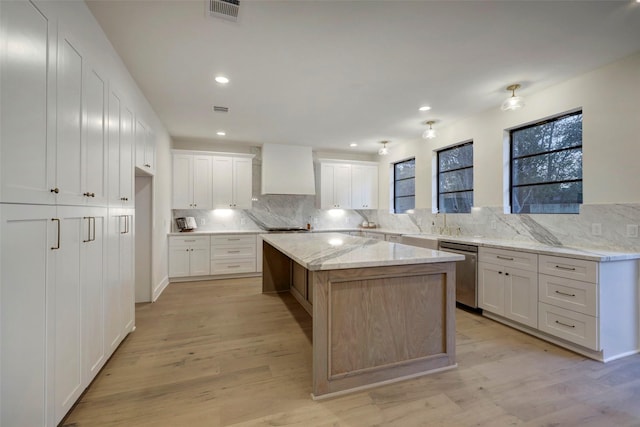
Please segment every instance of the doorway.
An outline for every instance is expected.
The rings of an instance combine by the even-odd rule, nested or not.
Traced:
[[[135,175],[135,303],[152,302],[153,287],[152,268],[152,230],[153,218],[152,214],[153,202],[153,176],[149,176]]]

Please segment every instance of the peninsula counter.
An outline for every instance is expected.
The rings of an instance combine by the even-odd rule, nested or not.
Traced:
[[[455,356],[455,262],[465,259],[461,255],[336,233],[263,234],[263,293],[289,291],[313,317],[313,380],[312,395],[313,399],[329,397],[378,385],[415,377],[456,367]]]

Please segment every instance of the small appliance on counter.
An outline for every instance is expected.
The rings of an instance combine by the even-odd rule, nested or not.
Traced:
[[[189,232],[195,230],[193,229],[197,229],[197,225],[196,221],[194,217],[178,217],[180,218],[176,218],[176,225],[180,232]]]

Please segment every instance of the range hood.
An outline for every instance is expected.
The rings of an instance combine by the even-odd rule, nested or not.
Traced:
[[[313,157],[311,147],[277,144],[264,144],[262,147],[262,185],[261,194],[311,195],[315,195],[315,184],[313,164]]]

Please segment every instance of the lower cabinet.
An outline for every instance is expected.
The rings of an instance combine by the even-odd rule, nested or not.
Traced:
[[[114,325],[111,333],[119,337],[112,345],[117,346],[133,326],[133,245],[127,253],[130,269],[123,270],[114,286],[120,289],[118,301],[110,305],[109,283],[105,279],[105,268],[108,264],[107,233],[109,216],[107,208],[19,205],[0,205],[1,272],[0,291],[0,347],[2,351],[0,375],[0,425],[57,425],[93,379],[110,355],[106,325]],[[127,241],[126,229],[122,228],[119,241]]]
[[[482,309],[530,327],[537,328],[538,322],[538,289],[537,266],[537,255],[497,249],[479,248],[480,261],[478,265],[478,303]],[[512,267],[517,261],[521,266],[523,257],[527,261],[523,264],[526,269]]]
[[[170,236],[169,243],[169,277],[179,277],[206,276],[210,274],[210,236]]]
[[[250,235],[219,235],[211,237],[211,261],[210,270],[212,275],[222,275],[246,273],[255,273],[257,270],[257,259],[256,255],[257,249],[257,236],[252,234]]]
[[[294,261],[291,261],[291,283],[290,292],[309,314],[312,315],[313,293],[313,284],[309,277],[308,270],[301,265]]]

